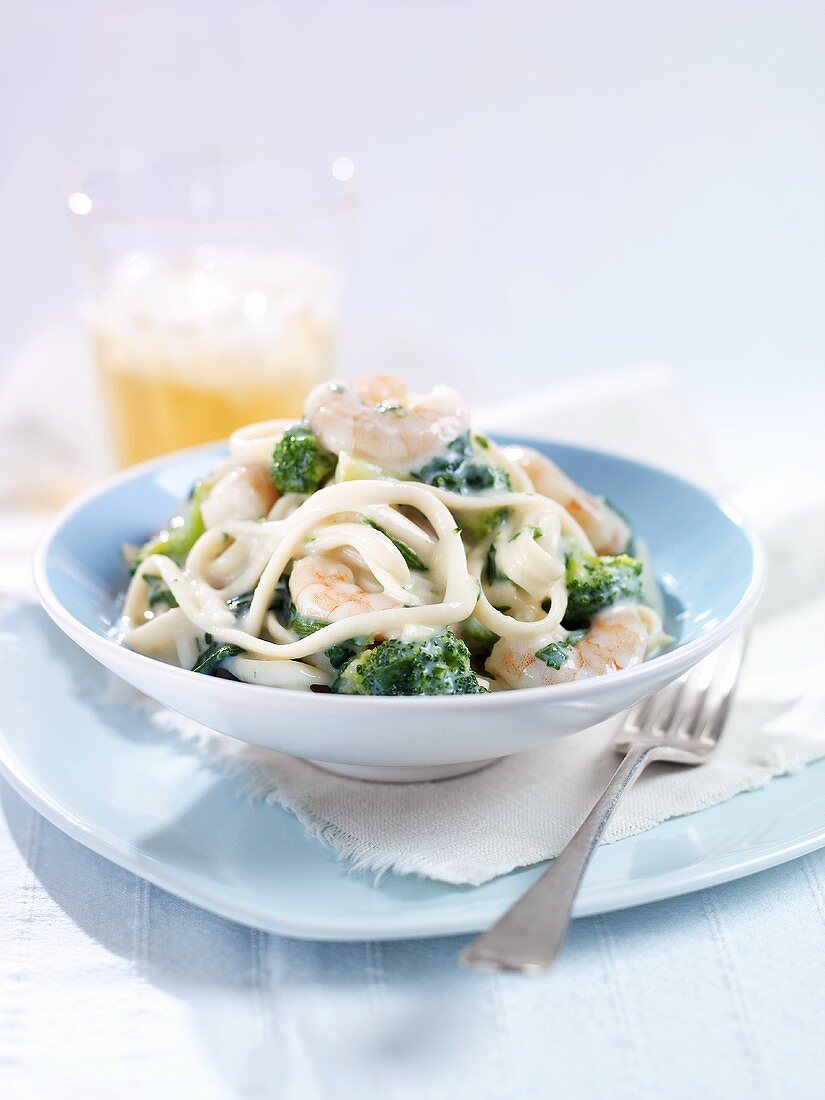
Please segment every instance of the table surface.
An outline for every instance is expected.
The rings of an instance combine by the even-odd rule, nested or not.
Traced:
[[[69,840],[2,784],[0,826],[0,990],[0,1077],[8,1100],[74,1096],[245,1098],[279,1097],[396,1100],[449,1096],[496,1100],[509,1097],[720,1098],[820,1098],[825,1077],[825,1054],[821,1033],[825,963],[825,850],[766,873],[679,899],[576,922],[555,971],[539,979],[465,972],[455,965],[465,937],[407,942],[334,944],[292,941],[227,922],[159,890]]]
[[[301,5],[154,0],[132,7],[88,0],[69,5],[39,1],[9,6],[0,47],[0,95],[17,106],[3,120],[0,232],[5,244],[0,374],[21,343],[78,294],[72,245],[58,191],[72,161],[116,147],[197,144],[273,135],[355,157],[366,197],[353,265],[347,364],[358,369],[384,367],[426,383],[444,376],[489,401],[556,380],[653,360],[671,363],[701,410],[730,481],[825,464],[823,405],[825,242],[822,47],[825,8],[806,2],[576,4],[444,2],[436,15],[427,5],[309,0]],[[539,980],[465,973],[455,965],[464,938],[387,944],[296,943],[220,920],[138,879],[64,837],[0,782],[0,1093],[9,1100],[153,1097],[421,1100],[425,1098],[615,1100],[819,1098],[825,1090],[825,851],[709,892],[577,922],[557,969]]]

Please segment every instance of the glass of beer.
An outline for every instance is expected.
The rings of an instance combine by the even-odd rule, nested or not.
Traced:
[[[278,150],[247,150],[230,154],[182,153],[150,158],[124,158],[88,172],[72,188],[67,201],[77,229],[88,285],[83,310],[102,387],[118,464],[128,465],[174,449],[222,438],[241,425],[270,418],[299,416],[307,390],[333,371],[345,265],[355,201],[353,162],[344,156],[311,165]]]

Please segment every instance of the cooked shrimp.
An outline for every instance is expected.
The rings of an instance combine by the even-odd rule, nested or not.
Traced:
[[[317,553],[295,561],[289,581],[290,594],[300,614],[314,620],[326,622],[333,622],[358,614],[398,607],[401,602],[383,592],[369,593],[355,583],[352,569],[325,554]]]
[[[279,497],[278,491],[273,483],[266,466],[261,463],[250,463],[234,467],[219,477],[201,506],[201,512],[205,526],[210,530],[232,521],[257,519],[266,516]]]
[[[337,453],[345,452],[382,466],[410,469],[421,465],[443,450],[445,446],[468,429],[470,416],[457,394],[447,387],[436,386],[430,394],[422,396],[411,394],[403,383],[389,376],[367,375],[347,381],[320,384],[310,393],[305,404],[305,415],[313,432],[327,450]]]
[[[556,684],[593,677],[633,666],[643,661],[652,637],[656,634],[646,609],[628,605],[620,605],[601,612],[593,618],[591,627],[585,636],[573,645],[568,656],[559,669],[550,666],[536,654],[536,646],[519,639],[508,640],[503,638],[496,643],[486,663],[486,669],[514,689]]]
[[[557,466],[543,455],[529,447],[508,446],[504,448],[505,455],[527,472],[536,491],[564,506],[587,534],[598,554],[617,554],[625,551],[632,533],[624,519],[602,500],[592,496],[574,482]]]

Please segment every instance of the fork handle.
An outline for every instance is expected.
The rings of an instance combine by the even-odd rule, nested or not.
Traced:
[[[527,892],[485,933],[473,942],[460,958],[461,963],[470,967],[489,970],[509,970],[529,974],[542,973],[550,967],[559,951],[567,933],[573,905],[582,877],[611,817],[621,798],[656,754],[655,746],[641,746],[630,750],[620,764],[603,793],[569,843]]]

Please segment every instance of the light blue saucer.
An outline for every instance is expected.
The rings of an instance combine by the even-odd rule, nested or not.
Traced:
[[[355,873],[318,842],[306,838],[296,818],[276,807],[239,798],[235,784],[204,765],[194,751],[148,725],[130,708],[106,701],[108,673],[64,636],[38,607],[23,604],[0,615],[0,769],[14,788],[50,821],[93,850],[171,892],[228,918],[289,936],[334,940],[407,938],[476,931],[488,926],[535,878],[542,867],[515,872],[479,888],[464,888],[388,874],[376,884],[370,875]],[[602,848],[597,852],[576,905],[576,916],[604,912],[677,895],[757,872],[825,845],[825,766],[825,761],[709,810],[667,822],[647,833]]]

